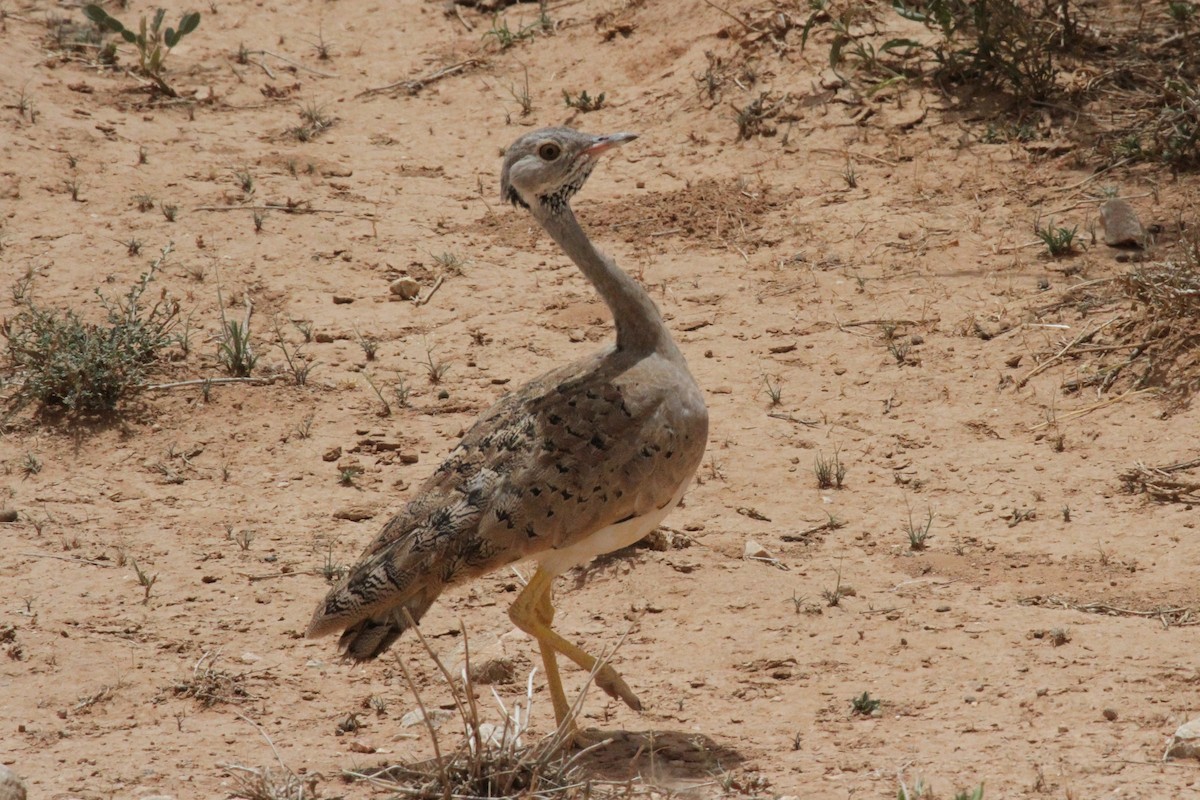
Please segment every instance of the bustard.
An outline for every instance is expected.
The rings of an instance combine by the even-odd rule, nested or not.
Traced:
[[[598,687],[638,711],[642,704],[616,671],[553,631],[553,578],[572,567],[635,542],[653,530],[679,502],[700,463],[706,444],[708,419],[703,397],[648,293],[593,245],[571,211],[570,198],[582,187],[602,154],[637,137],[632,133],[592,136],[566,128],[547,128],[523,135],[506,150],[500,183],[503,199],[528,210],[591,282],[612,312],[617,342],[587,358],[549,372],[504,397],[483,414],[403,510],[387,522],[356,565],[319,605],[306,632],[311,638],[341,631],[339,647],[350,660],[365,661],[380,655],[451,586],[521,560],[534,559],[538,569],[508,610],[512,622],[539,643],[557,723],[578,735],[558,670],[557,653],[594,672]]]

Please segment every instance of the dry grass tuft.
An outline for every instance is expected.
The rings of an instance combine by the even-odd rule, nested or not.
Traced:
[[[225,670],[217,668],[216,664],[220,657],[220,651],[205,651],[194,666],[192,675],[170,687],[175,696],[196,699],[206,708],[223,703],[236,704],[252,698],[245,686],[245,674],[232,674]]]
[[[524,745],[533,695],[533,674],[529,675],[525,698],[508,708],[493,691],[504,720],[499,724],[481,721],[467,647],[461,676],[456,681],[413,625],[425,649],[435,663],[450,692],[462,726],[463,741],[446,753],[429,718],[427,707],[402,658],[396,659],[426,724],[434,754],[432,758],[364,771],[345,771],[347,779],[362,781],[404,797],[433,800],[454,797],[485,798],[623,798],[638,794],[642,787],[632,782],[610,782],[588,778],[581,761],[603,742],[570,755],[564,751],[570,737],[565,727],[535,743]],[[572,711],[573,718],[583,698],[582,692]]]

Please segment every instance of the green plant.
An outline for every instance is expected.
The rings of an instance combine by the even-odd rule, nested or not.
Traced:
[[[307,439],[311,438],[312,432],[312,427],[314,420],[314,414],[307,414],[294,429],[297,436],[301,439]]]
[[[143,571],[136,561],[131,559],[131,563],[135,571],[139,584],[144,590],[143,605],[147,604],[149,600],[152,587],[157,579],[157,574],[150,576],[147,572]]]
[[[887,349],[898,365],[903,366],[910,363],[909,358],[912,346],[911,341],[897,338],[890,338],[887,343]]]
[[[924,550],[931,532],[931,528],[934,520],[934,514],[931,508],[927,512],[927,517],[924,525],[914,523],[910,508],[908,514],[907,531],[908,539],[911,550],[916,551]]]
[[[424,363],[427,371],[429,382],[434,385],[439,384],[452,365],[448,362],[440,361],[435,361],[433,355],[435,347],[426,340],[424,343],[425,354],[426,358]]]
[[[113,412],[120,402],[142,390],[146,376],[154,370],[160,351],[175,341],[172,331],[178,321],[179,305],[164,294],[149,306],[143,295],[172,248],[168,243],[160,256],[123,297],[111,301],[96,291],[107,314],[104,323],[87,323],[73,310],[46,309],[34,300],[30,291],[31,276],[19,281],[13,292],[18,311],[0,329],[7,342],[8,371],[12,373],[10,385],[16,387],[7,399],[9,415],[34,402],[40,409],[61,408],[69,414],[93,415]]]
[[[1196,3],[1185,0],[1169,0],[1168,4],[1168,13],[1174,22],[1187,26],[1196,16],[1198,8]]]
[[[151,195],[143,193],[135,196],[134,200],[137,205],[138,210],[143,213],[152,209],[155,204],[155,200]]]
[[[871,13],[866,5],[851,3],[834,10],[831,0],[810,0],[812,11],[801,31],[801,48],[805,48],[813,30],[819,24],[829,29],[833,34],[829,52],[829,66],[835,70],[847,59],[851,60],[866,74],[878,77],[882,80],[873,87],[873,92],[907,76],[903,73],[884,63],[882,59],[889,55],[905,56],[922,47],[921,43],[905,38],[894,38],[886,41],[877,49],[872,41],[873,27],[863,24],[871,21]]]
[[[397,373],[397,381],[393,387],[393,391],[397,404],[401,407],[408,407],[410,403],[411,388],[407,386],[405,379]]]
[[[364,369],[361,373],[368,384],[381,403],[381,407],[378,413],[380,417],[386,417],[390,416],[392,410],[390,405],[377,385],[370,375],[368,371]]]
[[[462,257],[455,253],[450,251],[444,251],[440,254],[432,255],[434,261],[441,267],[444,272],[454,275],[462,275],[466,262]]]
[[[339,562],[335,561],[332,552],[334,545],[330,544],[327,549],[320,573],[327,582],[333,583],[339,579],[347,572],[348,568]]]
[[[228,537],[238,545],[240,551],[244,552],[249,550],[254,537],[254,532],[248,529],[243,529],[234,533],[231,531],[228,532]]]
[[[520,109],[520,117],[526,117],[532,113],[533,107],[533,100],[531,95],[528,74],[528,70],[525,68],[523,84],[519,86],[517,85],[510,85],[509,90],[510,95],[518,102]]]
[[[357,478],[363,471],[361,467],[353,466],[349,466],[339,470],[339,477],[338,482],[344,486],[354,486]]]
[[[301,351],[301,347],[297,346],[289,349],[286,341],[282,334],[282,327],[277,318],[275,324],[276,341],[284,356],[288,369],[292,376],[295,384],[299,386],[307,385],[309,375],[319,362],[309,360]],[[311,423],[311,416],[308,421]]]
[[[781,402],[783,381],[779,375],[773,376],[763,373],[763,382],[772,406],[778,406]]]
[[[300,142],[309,142],[322,132],[331,127],[337,120],[328,115],[324,106],[319,105],[314,101],[310,101],[299,108],[302,124],[289,129],[289,133]]]
[[[1191,82],[1182,77],[1173,77],[1165,82],[1159,102],[1159,110],[1152,124],[1150,135],[1154,155],[1161,161],[1176,169],[1185,169],[1200,165],[1200,83]]]
[[[374,361],[378,350],[379,344],[378,340],[370,336],[365,336],[356,328],[354,329],[356,340],[363,352],[367,361]]]
[[[864,716],[870,716],[876,712],[880,707],[881,701],[877,699],[871,698],[868,692],[864,691],[862,695],[852,698],[852,712],[857,715]]]
[[[99,27],[117,33],[127,42],[136,46],[139,56],[139,71],[151,81],[157,90],[170,97],[178,97],[177,92],[165,81],[163,74],[166,58],[174,47],[187,35],[196,30],[200,22],[200,12],[190,11],[183,13],[177,28],[161,28],[166,11],[160,7],[148,21],[144,15],[141,19],[139,29],[136,33],[95,4],[89,4],[84,7],[84,14]]]
[[[42,463],[35,454],[27,451],[21,465],[21,470],[24,476],[28,478],[33,475],[40,473],[43,467]]]
[[[140,255],[142,245],[141,241],[135,238],[131,238],[125,243],[128,255],[132,257]]]
[[[1056,258],[1071,254],[1074,250],[1078,225],[1068,228],[1057,226],[1052,222],[1045,229],[1035,223],[1035,231],[1039,239],[1045,244],[1050,255]]]
[[[218,340],[218,359],[230,374],[236,377],[249,377],[252,373],[258,358],[251,348],[249,314],[244,322],[227,318],[219,289],[218,289],[221,323],[221,329]]]
[[[235,179],[237,180],[239,186],[244,194],[248,195],[253,193],[255,183],[254,178],[248,168],[243,170],[234,172]]]
[[[491,36],[501,52],[509,49],[519,42],[534,37],[541,25],[537,23],[521,27],[515,31],[510,28],[506,17],[502,17],[498,14],[492,17],[492,28],[483,35],[484,40]]]
[[[814,461],[814,471],[819,488],[823,489],[830,488],[842,488],[847,469],[845,465],[840,461],[840,449],[835,449],[831,458],[827,459],[819,452]]]
[[[162,203],[160,207],[162,213],[165,219],[169,222],[175,222],[178,214],[179,208],[177,204],[166,203]]]
[[[585,113],[601,109],[604,105],[606,97],[605,93],[601,92],[595,97],[590,96],[586,90],[581,91],[578,95],[573,97],[569,92],[564,89],[563,94],[564,101],[567,106],[578,110]]]
[[[984,784],[982,783],[972,791],[964,790],[955,793],[954,800],[983,800],[984,796]]]

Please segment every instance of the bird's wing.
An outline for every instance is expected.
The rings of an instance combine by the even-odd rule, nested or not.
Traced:
[[[551,372],[505,397],[484,413],[406,507],[387,523],[348,575],[332,589],[318,608],[307,631],[313,637],[346,629],[341,644],[352,657],[358,649],[376,656],[406,628],[405,608],[416,621],[445,587],[551,548],[565,547],[609,525],[667,503],[694,471],[700,455],[687,439],[696,433],[674,423],[672,396],[638,380],[638,367],[604,355]]]

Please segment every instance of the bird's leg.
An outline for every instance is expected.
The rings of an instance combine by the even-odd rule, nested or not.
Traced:
[[[597,659],[552,630],[549,623],[553,616],[550,592],[554,576],[539,568],[509,609],[510,618],[518,627],[538,640],[547,669],[548,680],[558,684],[558,692],[562,692],[561,681],[552,679],[550,668],[550,660],[546,658],[547,650],[563,654],[585,670],[594,673],[596,685],[611,696],[624,702],[631,708],[640,711],[642,707],[640,701],[613,667],[608,664],[600,665]],[[557,678],[556,663],[553,678]],[[555,690],[551,688],[552,698]]]
[[[561,680],[555,650],[547,643],[539,638],[539,646],[546,674],[557,725],[561,728],[571,713],[571,706],[566,697]],[[534,611],[537,621],[549,629],[553,621],[555,610],[552,604],[551,595],[552,581],[548,581],[537,599]],[[568,724],[574,728],[576,723],[572,720]]]

